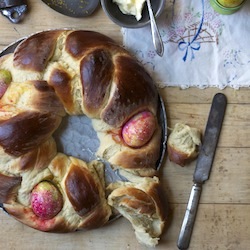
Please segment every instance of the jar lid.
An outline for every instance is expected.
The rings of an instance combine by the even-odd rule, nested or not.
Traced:
[[[239,5],[235,7],[226,7],[222,5],[216,0],[210,0],[210,3],[214,10],[219,13],[225,15],[229,15],[234,13],[240,9],[245,2],[245,0]]]

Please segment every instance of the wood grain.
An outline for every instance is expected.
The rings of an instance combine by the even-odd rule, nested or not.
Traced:
[[[173,127],[177,122],[183,122],[200,129],[203,133],[205,127],[212,99],[215,93],[220,92],[226,94],[228,101],[228,106],[210,178],[204,185],[190,247],[191,250],[245,250],[250,249],[250,138],[250,88],[244,88],[237,90],[228,88],[223,90],[213,88],[203,89],[191,88],[183,90],[178,88],[167,87],[159,90],[165,102],[169,128]],[[67,234],[67,235],[43,233],[27,227],[16,221],[0,210],[1,239],[0,244],[0,249],[75,249],[141,250],[148,249],[137,242],[131,225],[123,218],[98,229]],[[41,1],[29,0],[29,12],[21,24],[12,24],[5,17],[1,17],[0,42],[0,50],[16,40],[38,31],[57,28],[72,28],[99,31],[111,37],[122,44],[122,37],[120,29],[107,18],[100,6],[91,17],[74,19],[55,12]],[[185,167],[178,166],[169,161],[166,154],[160,174],[161,181],[169,204],[170,212],[167,227],[159,244],[156,249],[172,250],[177,249],[176,243],[192,185],[192,177],[195,166],[195,161]]]

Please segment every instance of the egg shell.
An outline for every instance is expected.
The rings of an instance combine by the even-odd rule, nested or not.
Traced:
[[[122,136],[124,141],[128,146],[133,147],[141,147],[147,143],[151,138],[155,130],[156,126],[155,116],[150,112],[148,111],[144,111],[139,113],[134,116],[129,120],[127,122],[123,127],[122,132]]]
[[[34,213],[40,218],[45,220],[50,219],[57,215],[61,210],[63,205],[63,201],[62,196],[57,187],[51,183],[47,181],[42,181],[34,187],[34,188],[31,195],[31,205]]]

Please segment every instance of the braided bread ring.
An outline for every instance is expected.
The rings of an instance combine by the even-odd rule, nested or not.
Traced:
[[[0,58],[0,69],[11,71],[12,81],[0,101],[0,202],[4,204],[6,211],[22,222],[34,228],[44,231],[63,232],[72,231],[83,228],[97,227],[106,223],[111,215],[111,209],[106,201],[103,167],[101,163],[95,161],[87,164],[80,160],[57,152],[56,145],[52,136],[59,126],[64,116],[69,115],[85,115],[92,119],[93,126],[96,131],[101,143],[97,154],[111,163],[114,168],[121,168],[143,176],[152,176],[156,173],[155,166],[160,154],[161,143],[161,127],[157,118],[158,106],[158,95],[157,90],[150,76],[138,62],[124,49],[118,45],[111,39],[99,33],[90,31],[58,30],[52,30],[34,34],[20,43],[13,53]],[[44,221],[37,217],[31,209],[30,196],[35,186],[45,180],[54,184],[62,195],[63,199],[63,205],[59,213],[51,219]],[[134,148],[127,145],[122,141],[121,132],[123,125],[137,114],[145,111],[150,112],[156,121],[154,133],[148,142],[143,146]],[[86,200],[86,197],[94,197],[90,204],[80,203],[78,199]],[[74,183],[79,183],[79,175],[85,184],[78,186]]]

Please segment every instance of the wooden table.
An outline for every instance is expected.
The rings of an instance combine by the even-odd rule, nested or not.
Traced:
[[[238,90],[226,89],[222,91],[212,88],[202,90],[194,88],[183,90],[168,87],[160,90],[166,105],[167,114],[169,127],[173,127],[176,122],[184,122],[204,131],[212,98],[215,93],[220,92],[225,93],[228,99],[228,104],[223,127],[215,158],[214,164],[209,181],[205,183],[189,249],[202,250],[224,250],[245,250],[250,249],[250,131],[250,89],[246,88]],[[123,250],[148,249],[137,243],[133,230],[129,222],[122,218],[101,228],[83,232],[72,233],[64,235],[44,233],[28,228],[0,211],[1,238],[0,243],[0,249],[106,249]],[[29,6],[30,10],[21,24],[12,24],[5,18],[1,16],[0,35],[0,50],[17,39],[38,31],[54,28],[68,27],[99,31],[111,37],[121,44],[122,40],[120,28],[111,22],[100,8],[90,17],[78,19],[67,17],[53,11],[41,1],[29,0]],[[176,244],[192,184],[192,177],[195,166],[195,162],[183,168],[173,164],[166,157],[161,172],[161,178],[170,206],[171,211],[166,229],[159,244],[155,249],[177,249]]]

